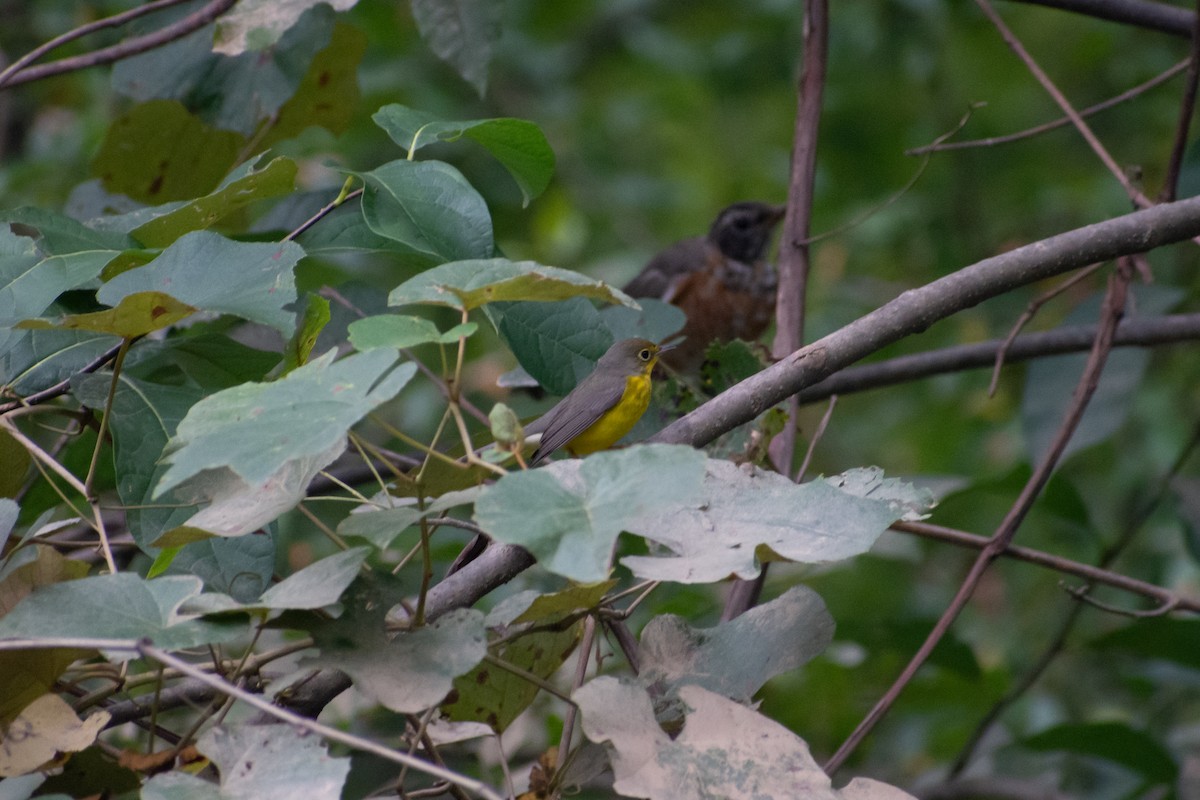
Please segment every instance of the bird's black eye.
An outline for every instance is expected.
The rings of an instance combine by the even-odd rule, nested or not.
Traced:
[[[652,356],[652,352],[649,348],[645,348],[640,350],[638,354],[639,359],[645,362],[650,360]]]

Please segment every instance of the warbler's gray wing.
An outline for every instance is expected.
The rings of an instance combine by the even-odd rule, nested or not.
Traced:
[[[526,428],[526,434],[542,433],[542,438],[530,461],[532,467],[583,432],[602,415],[617,404],[624,391],[626,381],[620,378],[605,380],[594,371],[544,415]]]
[[[710,247],[705,237],[694,237],[677,242],[661,251],[650,260],[639,274],[623,287],[624,292],[635,298],[653,298],[669,302],[676,291],[677,285],[691,273],[703,269],[707,263]]]

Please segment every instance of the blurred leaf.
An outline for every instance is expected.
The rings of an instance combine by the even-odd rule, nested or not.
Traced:
[[[339,800],[350,768],[350,759],[330,757],[321,739],[285,724],[254,725],[248,724],[237,727],[217,727],[208,729],[196,742],[197,749],[211,760],[220,774],[220,786],[185,772],[174,771],[154,776],[147,781],[141,793],[142,800],[259,800],[263,798],[298,797],[314,800]]]
[[[1062,424],[1065,413],[1088,357],[1086,353],[1037,358],[1027,369],[1021,408],[1022,423],[1031,460],[1036,461],[1043,456]],[[1138,348],[1119,348],[1110,352],[1094,395],[1064,453],[1065,457],[1107,439],[1121,427],[1129,415],[1134,395],[1138,390],[1150,358],[1150,351]],[[1180,301],[1183,295],[1180,289],[1156,285],[1132,285],[1130,289],[1130,300],[1125,319],[1152,317],[1164,313]],[[1093,324],[1097,318],[1102,295],[1096,294],[1069,314],[1062,324]]]
[[[218,19],[212,49],[216,53],[234,57],[248,51],[264,50],[275,44],[301,17],[307,10],[322,3],[326,3],[336,11],[344,11],[354,6],[357,0],[292,0],[282,3],[277,0],[241,0],[233,8]]]
[[[410,0],[412,11],[422,38],[437,56],[451,65],[482,97],[486,91],[488,69],[495,42],[500,38],[503,5],[485,0]]]
[[[15,497],[20,492],[25,481],[27,471],[31,464],[31,457],[25,447],[14,439],[5,431],[0,428],[0,464],[5,464],[5,469],[0,472],[0,552],[3,552],[4,541],[9,534],[16,519],[15,503],[9,519],[9,507],[6,502],[7,498]]]
[[[295,162],[287,158],[276,158],[261,169],[255,171],[256,160],[241,166],[212,193],[191,201],[134,229],[130,234],[146,247],[166,247],[188,232],[209,228],[226,215],[258,200],[287,194],[293,190],[297,168]]]
[[[388,508],[361,507],[342,521],[337,530],[338,536],[364,538],[380,550],[387,549],[400,534],[423,518],[446,511],[455,507],[472,503],[480,494],[481,486],[447,492],[418,508],[414,499],[407,498],[411,503]]]
[[[298,135],[311,126],[319,126],[338,136],[346,131],[361,100],[361,94],[358,83],[358,70],[367,46],[367,38],[363,32],[339,21],[334,28],[328,45],[317,54],[293,96],[279,109],[274,123],[263,138],[262,146],[266,147]]]
[[[488,414],[489,426],[493,441],[508,448],[518,448],[524,443],[524,431],[519,419],[513,410],[503,403],[496,403]]]
[[[127,641],[148,638],[162,649],[179,649],[223,641],[244,632],[245,624],[229,625],[184,617],[177,611],[183,603],[200,592],[201,580],[190,576],[167,576],[148,581],[131,572],[88,577],[43,587],[20,602],[0,622],[0,638],[21,638],[36,639],[70,637]],[[137,653],[123,652],[121,658],[135,658]]]
[[[555,161],[553,152],[540,128],[532,122],[511,118],[485,119],[455,122],[438,119],[432,115],[398,104],[390,104],[379,109],[371,118],[399,145],[412,154],[426,144],[441,141],[454,141],[465,136],[487,149],[510,173],[521,189],[525,205],[544,191],[553,174]]]
[[[636,309],[625,306],[607,306],[601,309],[599,313],[604,324],[611,333],[613,341],[631,338],[641,338],[660,343],[681,330],[686,322],[686,316],[677,306],[651,298],[640,298],[636,301],[642,308]]]
[[[614,341],[608,328],[590,300],[582,296],[555,302],[522,302],[489,304],[486,308],[498,331],[522,366],[548,393],[564,396],[593,370],[597,361]]]
[[[235,163],[245,140],[240,134],[211,127],[187,111],[180,103],[170,100],[153,100],[136,106],[111,124],[92,163],[92,172],[102,179],[105,189],[149,203],[189,199],[212,191]]]
[[[0,211],[0,222],[16,223],[29,228],[37,233],[37,247],[44,255],[65,255],[79,252],[101,250],[118,252],[135,247],[136,243],[128,235],[115,231],[95,230],[72,218],[53,211],[34,207],[23,207],[15,209]]]
[[[443,162],[396,160],[359,175],[365,184],[361,202],[364,219],[372,231],[394,241],[428,264],[465,259],[490,257],[494,251],[492,221],[485,201],[456,168]]]
[[[41,765],[62,753],[77,752],[90,746],[111,717],[106,711],[96,711],[81,721],[69,704],[56,695],[45,694],[23,709],[13,722],[0,735],[0,777],[12,777],[37,770]]]
[[[347,430],[371,409],[393,397],[416,372],[415,364],[397,364],[395,354],[377,349],[334,362],[332,351],[296,370],[278,382],[266,384],[247,383],[208,396],[193,406],[178,427],[164,460],[170,465],[154,492],[157,497],[204,470],[228,467],[249,484],[261,484],[292,460],[327,452],[344,441]]]
[[[40,696],[52,690],[55,683],[71,663],[88,655],[87,651],[72,649],[41,649],[33,650],[0,652],[0,725],[8,723],[23,708]],[[51,547],[39,545],[29,548],[31,559],[7,573],[0,583],[0,616],[5,615],[36,589],[85,577],[89,568],[83,561],[66,559]],[[15,503],[3,499],[6,508],[15,508]]]
[[[810,754],[807,744],[785,728],[747,707],[696,686],[684,686],[679,693],[688,714],[680,735],[672,739],[657,723],[649,696],[642,689],[610,677],[598,677],[576,691],[573,696],[581,708],[583,731],[593,741],[607,744],[615,780],[614,789],[622,795],[661,800],[705,800],[716,797],[804,798],[811,800],[913,800],[904,792],[877,782],[858,779],[844,790],[834,790],[828,777]]]
[[[631,306],[635,302],[618,290],[581,274],[528,261],[514,262],[501,258],[446,263],[423,272],[392,290],[388,299],[389,306],[401,306],[411,304],[434,304],[469,310],[498,301],[532,300],[542,302],[577,297],[588,297]]]
[[[497,540],[527,548],[543,568],[576,581],[595,582],[607,577],[613,544],[620,532],[637,520],[659,509],[678,509],[700,504],[705,454],[689,447],[666,445],[636,445],[622,450],[596,453],[585,459],[562,460],[536,470],[511,473],[501,478],[476,501],[475,521]]]
[[[195,308],[180,302],[171,296],[160,292],[146,291],[123,296],[114,308],[86,314],[65,315],[54,319],[30,319],[22,321],[15,326],[20,329],[77,329],[132,339],[170,326],[196,312]]]
[[[477,329],[477,324],[471,323],[456,326],[445,333],[441,333],[432,321],[413,316],[389,314],[367,317],[351,323],[348,329],[350,342],[359,352],[378,347],[389,347],[403,349],[427,343],[456,344],[460,336],[471,336]]]
[[[160,291],[198,309],[230,314],[275,328],[288,337],[295,329],[295,317],[284,308],[297,300],[292,269],[304,254],[300,247],[289,241],[281,244],[234,242],[208,230],[185,234],[148,265],[122,273],[101,287],[97,295],[98,301],[113,306],[126,296],[139,292]]]
[[[644,510],[626,521],[629,530],[666,546],[674,555],[624,557],[622,563],[641,578],[689,583],[713,583],[734,574],[746,580],[757,576],[762,561],[779,558],[806,563],[822,563],[841,560],[867,551],[892,522],[905,516],[909,504],[928,503],[929,495],[903,483],[837,476],[799,485],[780,475],[709,458],[701,501],[685,506],[670,505]],[[858,487],[858,491],[838,488],[844,482]],[[880,496],[876,499],[867,487],[875,485]]]
[[[301,322],[285,348],[281,371],[281,375],[285,375],[307,362],[321,332],[329,321],[331,317],[329,301],[318,294],[308,294]]]
[[[832,639],[835,624],[820,597],[808,587],[794,586],[778,597],[714,628],[700,629],[691,627],[683,618],[668,614],[656,616],[647,623],[641,634],[642,663],[638,675],[638,682],[672,699],[683,685],[696,685],[738,702],[749,703],[756,692],[772,677],[799,667],[823,651]]]
[[[36,317],[44,312],[62,293],[79,287],[97,277],[105,265],[116,254],[111,251],[88,251],[44,258],[40,256],[32,239],[11,234],[4,226],[0,226],[0,353],[5,353],[27,335],[22,331],[11,330],[11,326],[20,320]]]
[[[760,353],[750,344],[740,340],[734,340],[726,343],[716,342],[711,343],[705,352],[705,360],[701,368],[701,376],[705,391],[715,396],[743,380],[761,371],[766,366]]]
[[[1178,775],[1179,767],[1170,752],[1154,738],[1125,724],[1116,722],[1101,722],[1059,725],[1020,741],[1022,746],[1043,752],[1063,751],[1102,758],[1124,766],[1155,783],[1173,783]]]
[[[1159,659],[1172,662],[1193,669],[1200,670],[1200,620],[1159,617],[1135,622],[1092,640],[1091,646],[1099,649],[1125,652],[1140,659]]]
[[[186,602],[182,608],[185,613],[211,614],[252,609],[291,610],[319,609],[336,603],[358,574],[369,550],[361,547],[349,549],[319,560],[292,574],[253,599],[240,601],[221,593],[206,593]]]
[[[167,469],[158,462],[163,450],[181,420],[192,406],[205,395],[204,389],[196,386],[172,386],[153,383],[136,378],[126,371],[119,377],[108,423],[114,442],[113,460],[120,478],[116,487],[122,504],[128,507],[126,523],[135,541],[143,550],[152,551],[151,543],[164,531],[179,524],[195,512],[194,506],[164,507],[153,502],[152,491],[155,483]],[[99,374],[82,377],[73,382],[72,391],[81,403],[93,408],[104,408],[112,381],[111,375]]]

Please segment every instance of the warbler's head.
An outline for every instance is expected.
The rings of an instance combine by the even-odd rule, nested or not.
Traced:
[[[619,341],[613,344],[601,358],[597,364],[597,370],[603,370],[607,373],[628,377],[643,374],[649,374],[656,364],[661,353],[672,348],[670,345],[663,347],[646,339],[632,338]]]

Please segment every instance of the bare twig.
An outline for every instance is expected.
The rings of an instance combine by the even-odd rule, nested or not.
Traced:
[[[1071,124],[1071,120],[1064,116],[1050,122],[1010,134],[980,139],[949,142],[944,140],[948,137],[944,135],[930,144],[905,151],[905,155],[912,156],[924,155],[937,152],[997,146],[1033,137]],[[1162,84],[1187,69],[1191,62],[1191,58],[1183,60],[1151,79],[1109,99],[1088,107],[1078,112],[1081,117],[1086,118],[1120,104]]]
[[[976,559],[951,602],[909,663],[885,693],[825,765],[825,771],[831,775],[837,771],[857,746],[887,712],[947,632],[972,595],[987,567],[1008,548],[1021,524],[1049,479],[1086,409],[1099,381],[1102,370],[1112,346],[1112,339],[1125,306],[1129,276],[1126,270],[1119,270],[1109,279],[1109,287],[1102,310],[1099,332],[1064,419],[1049,447],[996,531]]]
[[[1092,17],[1145,28],[1183,37],[1190,37],[1192,28],[1192,12],[1163,3],[1146,0],[1021,0],[1027,3],[1069,11]]]
[[[195,12],[155,32],[125,40],[115,45],[78,56],[62,59],[40,66],[30,66],[11,73],[0,85],[0,89],[7,88],[70,72],[115,62],[159,47],[181,38],[209,24],[227,11],[235,4],[236,0],[212,0]]]
[[[838,395],[832,395],[829,400],[827,408],[811,438],[803,460],[794,479],[795,483],[800,483],[807,471],[816,448],[829,424],[838,399]]]
[[[1197,85],[1200,80],[1200,4],[1193,19],[1191,50],[1188,62],[1187,79],[1181,103],[1175,138],[1164,181],[1159,197],[1159,201],[1170,202],[1176,198],[1179,178],[1188,141],[1188,136],[1195,107]]]
[[[238,687],[219,677],[209,674],[155,646],[146,639],[137,644],[136,650],[147,659],[176,669],[195,680],[205,683],[218,692],[246,703],[269,715],[289,724],[360,751],[370,753],[391,762],[403,765],[457,785],[490,800],[501,800],[500,796],[481,782],[439,766],[380,745],[367,739],[337,730],[274,705],[263,698]]]
[[[70,390],[71,377],[16,401],[0,404],[0,416],[19,408],[38,404],[65,394]],[[78,371],[75,375],[90,374],[111,362],[122,348],[124,339],[94,359]]]
[[[997,352],[991,380],[988,391],[988,397],[994,396],[1007,353],[1013,342],[1025,325],[1032,320],[1043,305],[1075,285],[1079,283],[1098,270],[1103,264],[1094,264],[1085,268],[1053,288],[1035,298],[1030,302],[1014,324],[1002,345]]]

